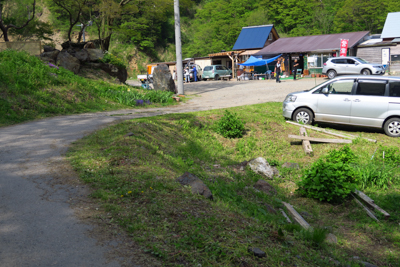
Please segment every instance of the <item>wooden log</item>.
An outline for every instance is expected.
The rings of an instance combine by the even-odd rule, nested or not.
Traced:
[[[288,222],[288,223],[292,223],[290,219],[283,210],[284,209],[279,208],[281,209],[279,209]]]
[[[354,199],[355,199],[357,204],[358,204],[367,212],[368,216],[369,216],[378,222],[380,222],[373,213],[372,211],[371,211],[366,207],[353,195]]]
[[[306,140],[303,140],[302,142],[303,150],[304,150],[306,154],[311,155],[313,155],[313,152],[310,141]],[[301,127],[300,130],[300,135],[303,136],[307,137],[308,136],[306,131],[304,127]]]
[[[374,200],[373,200],[366,195],[362,192],[358,190],[355,190],[355,194],[356,194],[363,200],[372,207],[382,213],[385,217],[385,219],[386,219],[390,217],[390,214],[389,214],[374,203]]]
[[[317,131],[322,132],[326,134],[327,134],[339,137],[351,139],[355,139],[359,137],[352,135],[348,134],[344,135],[345,134],[339,134],[328,131],[324,129],[322,129],[318,127],[306,125],[299,124],[291,121],[286,121],[286,123],[292,124],[294,125],[303,127]],[[376,140],[363,137],[360,138],[362,138],[375,143],[378,141]]]
[[[282,202],[285,206],[290,214],[292,215],[296,222],[298,222],[302,227],[306,229],[310,229],[311,227],[303,218],[289,203],[283,202]]]
[[[289,138],[305,140],[317,142],[326,143],[352,143],[352,140],[339,139],[335,139],[319,138],[310,137],[294,135],[288,135]]]

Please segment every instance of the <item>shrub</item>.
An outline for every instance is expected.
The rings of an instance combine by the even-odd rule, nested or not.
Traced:
[[[356,167],[356,170],[360,187],[364,189],[367,187],[376,187],[384,189],[388,189],[393,182],[397,179],[396,167],[392,166],[383,166],[372,162],[368,164],[364,165],[360,165]]]
[[[338,150],[331,151],[327,156],[316,161],[309,169],[304,172],[302,179],[298,184],[299,187],[298,192],[307,197],[319,199],[321,201],[336,202],[340,202],[356,189],[356,174],[352,165],[356,158],[350,147],[346,146]]]
[[[109,63],[118,67],[122,68],[126,68],[126,66],[122,60],[118,57],[108,52],[106,52],[102,60],[102,62],[107,63]]]
[[[218,122],[216,131],[224,137],[227,138],[240,138],[243,136],[244,132],[244,125],[242,121],[237,117],[236,113],[231,113],[227,110],[226,110],[224,115]]]

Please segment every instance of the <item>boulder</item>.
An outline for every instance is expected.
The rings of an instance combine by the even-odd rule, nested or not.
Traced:
[[[326,238],[325,241],[328,243],[336,244],[337,242],[337,237],[331,233],[329,233]]]
[[[121,83],[125,83],[127,79],[127,75],[128,76],[126,68],[124,68],[118,67],[109,63],[101,63],[100,66],[101,69],[110,75],[117,78]]]
[[[54,62],[56,62],[57,58],[57,57],[60,52],[59,50],[52,50],[54,51],[44,52],[40,54],[40,58],[44,61],[49,61],[49,59],[53,61]]]
[[[44,52],[51,52],[57,49],[54,49],[56,48],[47,45],[45,45],[43,46]]]
[[[93,62],[97,62],[102,60],[104,56],[104,54],[102,50],[100,49],[86,49],[84,50],[88,52],[89,60],[89,61]]]
[[[87,51],[84,49],[81,50],[76,52],[73,56],[77,58],[81,62],[85,62],[89,59],[89,55]]]
[[[172,76],[167,65],[165,64],[160,64],[154,69],[153,74],[153,81],[154,89],[157,90],[170,91],[176,93],[175,86],[175,84],[172,78]]]
[[[57,60],[57,64],[62,67],[73,72],[75,74],[79,73],[80,67],[80,61],[76,58],[71,55],[68,52],[64,51],[66,52],[60,52],[58,55]]]
[[[67,41],[61,44],[61,45],[64,51],[65,50],[66,50],[70,48],[75,49],[83,49],[86,43],[74,43],[70,41]]]
[[[262,157],[258,157],[258,158],[251,160],[248,164],[252,170],[256,173],[263,175],[270,179],[273,179],[274,173],[273,169],[266,160]]]
[[[95,46],[93,42],[88,42],[84,45],[84,49],[94,49],[95,47]]]
[[[213,199],[213,196],[209,188],[198,178],[194,175],[188,172],[185,172],[184,174],[176,179],[181,185],[186,185],[191,186],[191,192],[194,194],[199,194],[205,197],[206,198]]]
[[[275,195],[277,193],[276,189],[267,182],[264,180],[261,179],[257,181],[257,182],[253,187],[258,190],[263,192],[269,195]]]

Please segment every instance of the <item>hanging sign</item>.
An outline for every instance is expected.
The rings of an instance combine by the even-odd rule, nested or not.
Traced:
[[[345,56],[347,56],[348,42],[350,40],[346,39],[341,39],[340,50],[340,57]]]

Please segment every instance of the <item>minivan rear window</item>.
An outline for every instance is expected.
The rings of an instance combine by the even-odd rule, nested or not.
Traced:
[[[356,92],[356,95],[363,95],[380,96],[384,96],[385,92],[385,89],[387,81],[383,80],[359,80]]]
[[[212,70],[212,66],[206,66],[204,69],[204,71],[211,71]]]
[[[400,97],[400,82],[390,82],[389,85],[389,96],[392,97]]]

